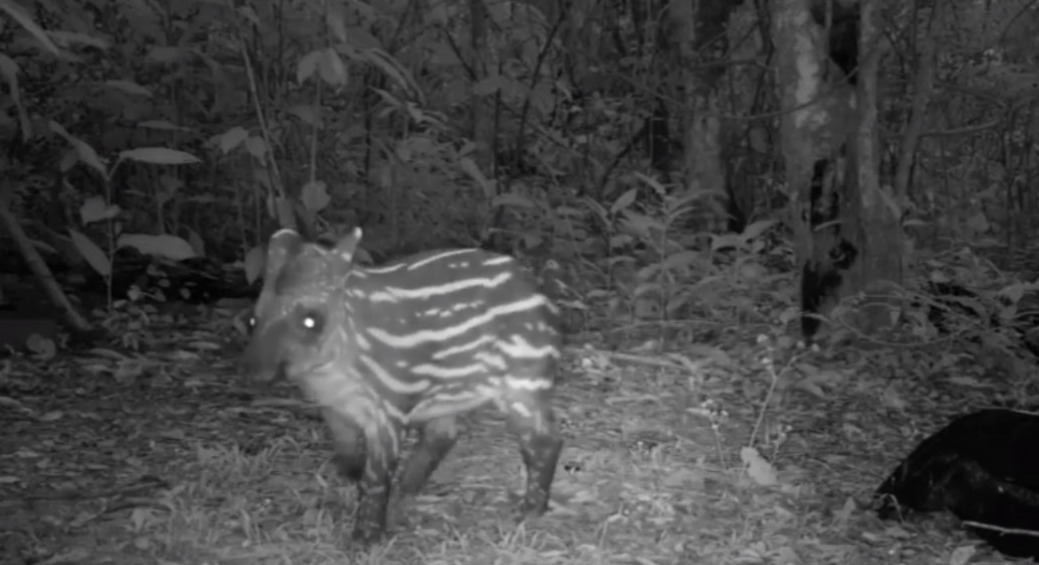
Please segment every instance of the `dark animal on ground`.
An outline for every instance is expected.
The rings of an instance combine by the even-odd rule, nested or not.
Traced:
[[[906,518],[913,514],[946,510],[959,518],[968,529],[1000,552],[1009,556],[1039,559],[1039,537],[1020,533],[1022,529],[1039,533],[1039,415],[1010,409],[986,409],[958,418],[919,444],[916,448],[877,489],[873,499],[881,519]]]

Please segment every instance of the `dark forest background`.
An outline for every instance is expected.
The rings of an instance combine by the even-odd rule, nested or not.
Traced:
[[[105,2],[4,2],[3,200],[5,286],[10,297],[33,265],[48,264],[64,288],[106,288],[105,276],[114,282],[114,301],[136,291],[182,295],[181,286],[208,286],[228,296],[255,283],[266,238],[278,227],[293,227],[313,238],[333,238],[358,225],[364,229],[364,248],[378,261],[434,247],[478,245],[531,258],[536,266],[552,258],[573,294],[562,298],[589,316],[624,322],[708,319],[712,324],[789,322],[797,317],[800,264],[812,257],[811,243],[797,242],[798,188],[785,182],[778,90],[793,78],[776,69],[774,17],[765,2],[700,2],[692,13],[682,3],[577,1],[475,2]],[[904,230],[903,271],[890,278],[900,285],[948,283],[990,293],[965,308],[1014,318],[1034,279],[1036,212],[1034,151],[1036,72],[1029,66],[1037,25],[1035,8],[1024,1],[990,4],[881,3],[877,19],[879,72],[877,173],[881,186],[896,187],[884,204]],[[834,89],[854,89],[859,25],[855,3],[805,2],[813,21],[801,31],[824,56],[823,76]]]
[[[788,321],[797,315],[798,261],[812,254],[795,242],[797,209],[785,180],[776,92],[789,77],[775,70],[773,18],[764,2],[701,2],[695,14],[666,2],[595,2],[553,0],[528,2],[192,2],[4,2],[4,174],[5,272],[26,274],[36,252],[65,282],[111,274],[120,299],[157,258],[204,263],[192,266],[241,289],[255,281],[266,237],[279,227],[294,227],[312,238],[333,237],[359,225],[365,230],[364,247],[378,261],[434,247],[479,245],[559,264],[582,308],[606,301],[611,315],[636,320],[674,320],[707,313],[712,320]],[[894,282],[921,280],[999,291],[1034,278],[1036,211],[1033,125],[1037,76],[1029,66],[1037,24],[1035,9],[1028,2],[952,3],[945,10],[920,2],[886,5],[879,14],[878,176],[882,185],[905,185],[887,204],[905,231],[905,273]],[[805,33],[827,56],[833,88],[853,88],[859,16],[850,3],[809,3],[815,29]],[[1016,287],[1004,304],[1016,307],[1022,291]],[[920,90],[921,73],[934,85]]]

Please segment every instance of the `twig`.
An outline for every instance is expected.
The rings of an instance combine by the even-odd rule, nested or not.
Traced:
[[[964,520],[961,524],[971,527],[998,532],[1005,534],[1021,535],[1039,538],[1039,531],[1035,530],[1004,527],[986,523],[968,520]]]

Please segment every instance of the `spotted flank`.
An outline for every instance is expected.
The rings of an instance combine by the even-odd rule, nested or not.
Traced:
[[[457,415],[490,404],[505,414],[510,431],[516,437],[529,478],[520,515],[533,516],[545,512],[561,445],[551,406],[561,340],[558,311],[513,258],[476,249],[462,249],[426,253],[372,269],[352,264],[361,233],[358,229],[331,248],[303,241],[297,233],[282,229],[269,242],[264,287],[250,322],[251,338],[241,362],[242,373],[262,381],[284,376],[299,384],[309,399],[323,407],[343,475],[361,481],[354,537],[367,543],[381,538],[386,532],[386,510],[393,478],[397,473],[403,436],[409,428],[421,433],[418,447],[401,468],[399,486],[405,495],[419,490],[456,442]]]

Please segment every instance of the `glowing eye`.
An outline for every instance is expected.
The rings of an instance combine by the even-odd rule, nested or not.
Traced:
[[[308,312],[303,312],[299,319],[299,326],[305,331],[313,333],[322,333],[325,322],[325,318],[322,313],[314,311],[310,311]]]

